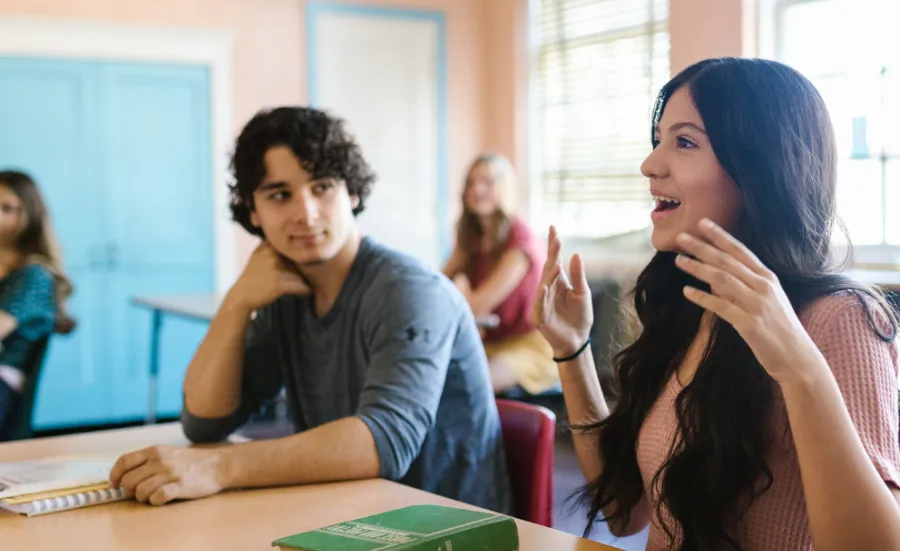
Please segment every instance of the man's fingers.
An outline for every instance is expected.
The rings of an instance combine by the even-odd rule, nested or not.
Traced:
[[[124,490],[130,495],[134,494],[135,490],[139,484],[148,479],[160,473],[159,473],[158,464],[153,464],[148,462],[140,466],[125,473],[121,478],[119,485]]]
[[[154,492],[163,486],[175,480],[171,476],[160,474],[156,474],[142,481],[135,487],[134,496],[137,501],[142,503],[146,503]]]
[[[120,457],[111,469],[109,477],[110,485],[114,488],[118,487],[124,474],[144,464],[148,459],[149,455],[148,450],[144,449],[126,454]]]
[[[149,497],[149,503],[152,505],[160,506],[180,497],[180,486],[176,483],[168,483],[155,490]]]

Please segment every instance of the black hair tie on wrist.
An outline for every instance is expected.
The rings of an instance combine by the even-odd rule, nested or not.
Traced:
[[[570,361],[575,359],[579,356],[584,352],[591,342],[590,335],[584,344],[574,353],[572,355],[561,358],[556,357],[552,358],[555,363],[561,363]]]

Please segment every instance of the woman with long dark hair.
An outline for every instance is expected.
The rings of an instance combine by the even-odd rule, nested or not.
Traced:
[[[0,176],[0,439],[4,433],[4,422],[17,403],[28,378],[37,374],[27,372],[27,359],[37,344],[55,332],[63,334],[71,332],[76,324],[65,309],[66,300],[72,292],[72,285],[63,271],[61,255],[50,225],[49,214],[36,184],[27,174],[16,171],[1,171]]]
[[[830,248],[835,218],[836,154],[832,126],[823,101],[811,83],[794,70],[771,61],[726,58],[703,61],[684,70],[661,90],[651,124],[653,151],[641,166],[654,198],[652,244],[658,252],[638,278],[633,296],[641,334],[616,357],[617,404],[610,412],[597,378],[587,340],[592,320],[591,303],[581,259],[573,255],[568,275],[563,271],[559,239],[551,227],[548,257],[532,317],[557,358],[580,465],[589,484],[585,492],[591,503],[588,529],[598,516],[605,518],[614,534],[632,534],[650,524],[648,551],[896,550],[900,547],[900,443],[898,439],[898,355],[896,318],[880,294],[843,276]]]

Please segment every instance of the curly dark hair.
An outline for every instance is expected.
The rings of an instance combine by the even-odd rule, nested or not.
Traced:
[[[264,156],[269,149],[280,146],[289,147],[305,169],[314,179],[333,178],[343,182],[351,196],[357,196],[359,201],[353,212],[355,216],[363,211],[376,176],[364,158],[361,149],[347,129],[344,121],[319,110],[303,107],[281,107],[258,112],[245,126],[237,139],[230,166],[234,183],[229,185],[231,197],[230,204],[233,219],[250,233],[262,237],[262,231],[251,224],[250,213],[254,207],[253,194],[265,176]]]

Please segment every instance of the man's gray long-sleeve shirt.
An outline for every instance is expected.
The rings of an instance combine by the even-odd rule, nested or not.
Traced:
[[[465,301],[449,281],[413,259],[363,239],[360,250],[333,306],[323,318],[314,317],[312,299],[285,295],[271,305],[259,310],[249,329],[245,349],[241,406],[232,416],[216,419],[198,418],[185,409],[182,418],[185,433],[192,442],[221,441],[284,387],[295,431],[299,432],[354,414],[367,424],[374,437],[380,459],[382,477],[505,514],[513,512],[499,419],[484,352],[471,311]]]

